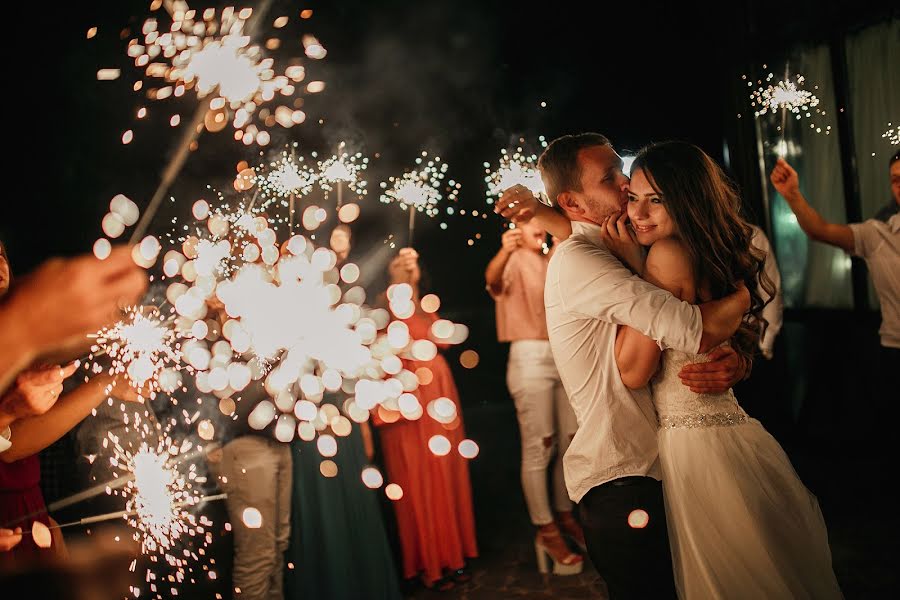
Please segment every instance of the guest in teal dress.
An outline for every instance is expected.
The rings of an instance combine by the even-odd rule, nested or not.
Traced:
[[[365,598],[378,599],[401,599],[396,567],[386,533],[378,496],[384,488],[370,489],[362,482],[361,473],[369,464],[361,429],[369,426],[353,423],[350,434],[344,437],[334,436],[339,450],[335,456],[325,459],[318,450],[315,441],[308,442],[297,439],[292,443],[293,465],[293,482],[291,542],[287,553],[286,598],[294,599],[325,598],[336,600]],[[338,470],[334,475],[332,465],[321,466],[324,461],[332,461]]]

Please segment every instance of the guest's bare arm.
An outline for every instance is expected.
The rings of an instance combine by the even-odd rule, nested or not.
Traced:
[[[522,233],[520,229],[511,229],[504,232],[501,238],[502,245],[499,251],[489,263],[486,269],[485,276],[486,284],[491,293],[496,296],[503,293],[503,286],[502,277],[507,263],[512,254],[521,245]]]
[[[545,230],[560,240],[564,240],[570,236],[572,232],[571,222],[563,215],[552,208],[540,202],[529,189],[521,185],[517,185],[506,190],[495,205],[495,212],[515,223],[525,222],[536,219]]]
[[[77,367],[77,362],[62,367],[55,365],[48,365],[30,368],[18,374],[14,383],[8,391],[0,396],[0,431],[19,420],[44,414],[55,404],[63,388],[63,381],[74,373]]]
[[[137,301],[146,289],[148,282],[146,273],[132,261],[130,248],[122,247],[114,250],[108,258],[102,261],[92,256],[83,256],[72,259],[52,259],[41,265],[38,269],[15,284],[0,309],[0,392],[6,389],[18,373],[40,356],[59,349],[114,320],[120,307]]]
[[[811,239],[838,247],[849,253],[854,250],[855,243],[853,231],[848,225],[828,222],[806,201],[799,188],[799,179],[795,170],[783,159],[779,159],[770,175],[770,179],[777,191],[782,195],[797,218],[797,222],[803,230]]]
[[[12,446],[5,452],[0,455],[0,459],[8,463],[33,455],[54,443],[85,418],[102,402],[110,395],[123,400],[138,401],[138,394],[122,380],[102,373],[61,397],[50,410],[41,415],[18,420],[10,426]]]

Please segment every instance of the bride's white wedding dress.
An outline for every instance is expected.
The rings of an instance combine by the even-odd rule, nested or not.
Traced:
[[[843,598],[833,572],[825,522],[815,497],[803,485],[779,443],[754,419],[747,416],[730,390],[723,394],[695,394],[682,384],[677,375],[684,363],[703,361],[705,357],[667,349],[662,356],[662,368],[651,384],[660,423],[658,439],[667,519],[678,595],[685,600],[730,599],[819,599]]]

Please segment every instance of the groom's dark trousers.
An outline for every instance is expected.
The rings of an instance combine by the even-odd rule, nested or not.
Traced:
[[[610,600],[665,600],[677,598],[674,582],[661,483],[649,477],[633,476],[613,480],[591,489],[578,504],[589,555],[595,567],[606,583]],[[629,516],[636,510],[644,510],[649,517],[645,526],[640,527],[642,513],[635,513],[629,525]]]

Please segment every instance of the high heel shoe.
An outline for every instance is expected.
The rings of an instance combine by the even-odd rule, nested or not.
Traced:
[[[583,553],[587,553],[586,543],[583,531],[579,523],[570,515],[567,517],[561,517],[557,519],[558,526],[562,534],[570,539],[579,549]]]
[[[549,573],[548,556],[553,564],[553,575],[575,575],[581,573],[583,569],[583,559],[580,555],[570,552],[560,534],[557,530],[549,535],[539,533],[535,539],[535,550],[538,569],[540,573],[545,574]],[[554,544],[552,547],[545,542],[548,539],[557,538],[561,544]],[[564,553],[560,552],[560,548],[565,548]]]

